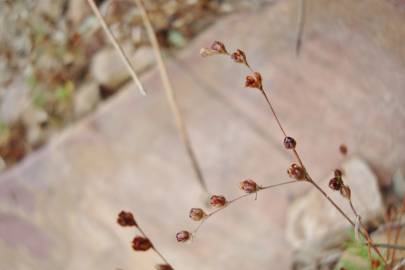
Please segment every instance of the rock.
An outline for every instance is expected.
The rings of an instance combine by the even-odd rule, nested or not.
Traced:
[[[16,122],[20,117],[22,113],[27,107],[29,105],[30,97],[29,98],[30,90],[28,86],[24,83],[22,78],[18,78],[12,82],[4,92],[4,96],[2,98],[0,106],[0,120],[7,124],[12,124]]]
[[[98,52],[94,58],[91,65],[91,73],[94,78],[101,84],[109,88],[117,88],[123,83],[131,77],[126,67],[118,53],[112,48],[107,48]],[[139,73],[143,71],[149,67],[154,63],[154,56],[152,48],[141,48],[137,49],[131,60],[135,69],[135,72]],[[131,57],[130,50],[126,50]]]
[[[89,5],[87,1],[79,0],[70,0],[67,13],[67,17],[69,21],[73,23],[73,25],[79,25],[85,17],[86,17],[91,14],[91,10]]]
[[[66,0],[41,0],[43,1],[38,1],[36,8],[40,13],[45,14],[53,19],[57,19],[61,17],[63,9],[63,5],[65,1]]]
[[[90,82],[92,83],[87,83],[81,86],[77,91],[74,97],[74,113],[76,117],[79,117],[84,115],[88,113],[94,109],[96,107],[100,100],[99,88],[97,84],[98,83]]]
[[[34,106],[30,105],[25,110],[22,115],[22,120],[27,130],[27,139],[30,145],[36,145],[44,141],[44,134],[41,126],[48,121],[48,116],[47,112],[41,109]]]
[[[349,224],[340,214],[317,190],[313,189],[308,194],[294,202],[288,209],[287,226],[287,237],[291,244],[296,248],[315,248],[321,250],[340,242],[346,237],[345,229],[350,228]],[[363,221],[370,219],[381,213],[383,206],[381,195],[379,191],[377,178],[364,160],[357,158],[352,158],[343,164],[342,168],[344,172],[344,182],[351,187],[353,203],[361,217]],[[319,184],[337,204],[354,220],[354,216],[346,199],[341,196],[339,192],[333,192],[328,188],[328,184],[330,177]]]
[[[393,176],[392,180],[393,184],[393,189],[395,194],[401,199],[402,199],[405,193],[405,176],[404,171],[400,168],[398,169],[397,169]]]

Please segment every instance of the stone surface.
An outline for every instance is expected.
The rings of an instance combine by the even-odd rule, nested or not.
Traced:
[[[287,224],[287,237],[292,245],[296,248],[321,250],[329,246],[334,246],[334,243],[341,243],[347,234],[346,230],[350,225],[332,205],[315,188],[309,193],[295,201],[288,209]],[[354,157],[347,161],[341,166],[344,173],[344,182],[351,188],[353,204],[364,222],[374,218],[383,212],[383,205],[380,192],[378,186],[378,180],[367,164],[363,160]],[[327,193],[342,209],[353,220],[355,220],[355,216],[351,210],[348,201],[338,191],[334,191],[327,187],[332,174],[324,181],[319,184]],[[329,242],[324,240],[329,238]],[[329,235],[333,235],[332,239]]]
[[[91,73],[94,78],[101,84],[107,87],[112,88],[116,88],[121,85],[130,78],[130,76],[125,65],[122,61],[117,51],[112,48],[107,48],[98,52],[94,58],[92,62],[91,69]],[[130,49],[126,49],[127,55],[133,55],[131,60],[135,69],[135,72],[139,73],[143,71],[149,67],[154,63],[154,58],[153,51],[149,48],[141,48],[137,50],[132,54]]]
[[[405,138],[405,113],[403,104],[405,99],[405,48],[403,44],[405,29],[397,26],[404,24],[404,11],[384,0],[357,1],[345,0],[339,1],[309,0],[307,21],[302,54],[298,59],[293,52],[296,27],[296,1],[284,1],[251,13],[241,13],[222,20],[193,41],[190,46],[168,62],[168,69],[188,125],[191,137],[212,193],[222,193],[230,198],[240,194],[237,183],[244,178],[251,178],[264,185],[286,180],[285,171],[293,159],[282,147],[282,135],[276,127],[263,99],[255,91],[243,89],[243,78],[248,71],[222,58],[201,59],[198,54],[200,47],[210,45],[213,40],[221,39],[231,48],[244,48],[253,67],[262,72],[265,85],[271,87],[271,97],[288,132],[298,140],[298,147],[308,168],[315,179],[323,178],[342,161],[337,149],[341,143],[347,143],[350,154],[355,154],[369,161],[382,183],[388,183],[394,169],[405,161],[403,142]],[[285,237],[286,211],[290,197],[307,191],[309,187],[304,184],[286,186],[260,193],[257,202],[250,198],[224,211],[202,227],[194,241],[187,245],[178,245],[174,236],[177,231],[196,226],[187,218],[190,207],[202,207],[201,193],[175,129],[157,72],[153,70],[141,78],[149,95],[142,98],[133,84],[101,106],[95,114],[71,128],[16,167],[2,174],[0,178],[0,269],[26,270],[129,269],[152,269],[158,258],[151,253],[134,254],[129,246],[135,231],[117,227],[114,216],[122,209],[134,211],[137,219],[159,248],[177,269],[290,269],[292,248]]]
[[[22,78],[18,78],[11,83],[5,90],[1,98],[0,109],[0,120],[4,123],[11,124],[16,122],[21,116],[24,111],[28,106],[30,102],[30,90],[28,86],[24,82]]]
[[[101,99],[98,84],[94,82],[89,82],[91,83],[86,83],[80,87],[79,88],[75,93],[74,98],[74,112],[76,117],[80,117],[90,112],[96,107],[100,100]]]

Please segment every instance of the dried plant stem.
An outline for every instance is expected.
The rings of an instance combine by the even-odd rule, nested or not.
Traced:
[[[136,84],[139,89],[139,90],[142,95],[146,95],[146,93],[139,79],[129,58],[120,44],[117,40],[101,14],[97,6],[94,1],[95,0],[88,0],[88,2],[90,6],[100,23],[104,31],[110,40],[116,50],[125,64],[129,72]]]
[[[315,187],[334,207],[352,226],[355,229],[355,224],[341,208],[336,204],[318,184],[312,179],[308,172],[305,168],[304,164],[298,152],[295,147],[292,152],[295,158],[296,158],[300,165],[305,171],[305,179]],[[285,137],[287,137],[287,133],[283,127],[274,107],[266,93],[266,90],[261,86],[259,90],[264,97],[271,111],[271,112],[275,119],[279,128]],[[369,244],[382,260],[386,265],[387,262],[380,252],[378,248],[374,246],[371,238],[368,234],[367,230],[362,225],[362,230],[360,230],[361,235],[366,239]],[[245,65],[250,71],[254,72],[254,70],[245,61]]]
[[[395,244],[381,243],[375,243],[374,245],[377,247],[381,247],[381,248],[401,250],[405,250],[405,246]],[[365,244],[367,244],[366,242]]]
[[[159,70],[162,80],[167,98],[174,117],[177,129],[181,137],[181,139],[186,149],[188,156],[190,160],[195,174],[200,184],[204,191],[208,194],[208,190],[205,179],[202,172],[201,167],[199,163],[194,150],[188,133],[185,121],[180,109],[171,83],[168,74],[162,55],[159,45],[158,41],[146,10],[143,4],[142,0],[134,0],[141,12],[141,14],[145,27],[156,57]]]
[[[402,218],[405,212],[405,196],[404,196],[401,208],[398,214],[398,224],[401,224]],[[393,244],[396,245],[398,242],[401,230],[401,226],[398,226],[396,230],[396,233]],[[395,260],[396,255],[396,251],[395,248],[392,252],[391,262],[391,266],[392,266]]]
[[[298,16],[298,28],[295,47],[295,51],[297,56],[299,55],[301,49],[302,43],[302,39],[304,30],[305,22],[305,16],[306,0],[298,0],[299,2],[298,13],[297,18]]]
[[[284,185],[300,182],[301,181],[293,180],[289,180],[291,181],[287,181],[271,185],[265,186],[261,186],[256,192],[243,194],[233,199],[228,201],[224,206],[215,210],[210,213],[209,213],[202,219],[200,223],[193,232],[193,235],[195,235],[204,223],[211,217],[219,212],[223,211],[225,209],[234,203],[245,197],[250,196],[254,194],[256,195],[260,192],[269,189]]]
[[[162,260],[165,264],[170,265],[171,265],[168,261],[156,247],[153,243],[152,245],[152,249]],[[137,228],[141,235],[145,238],[150,239],[139,225],[140,224],[137,224]]]

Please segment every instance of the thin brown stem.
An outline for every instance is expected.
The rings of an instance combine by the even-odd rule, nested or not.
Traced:
[[[295,50],[297,57],[299,54],[301,49],[302,43],[302,39],[304,31],[305,21],[305,15],[306,15],[305,11],[306,5],[306,1],[304,0],[298,0],[299,2],[299,6],[298,13],[297,18],[298,16],[298,27]]]
[[[167,71],[162,55],[158,41],[146,10],[141,0],[134,0],[136,4],[140,10],[141,14],[147,33],[155,54],[157,61],[158,67],[162,80],[168,102],[173,114],[175,121],[176,126],[179,133],[182,141],[186,149],[187,155],[189,157],[193,170],[198,181],[204,191],[208,194],[208,190],[204,176],[193,147],[190,139],[184,118],[179,107],[178,102]]]
[[[100,23],[104,31],[108,37],[121,58],[122,60],[125,64],[129,72],[137,86],[139,90],[142,95],[146,95],[144,88],[141,83],[129,58],[120,44],[115,37],[113,33],[107,24],[94,1],[95,0],[88,0],[88,2],[90,6]]]
[[[241,199],[254,194],[257,195],[257,193],[261,192],[261,191],[273,188],[284,185],[295,183],[301,181],[293,180],[289,180],[291,181],[287,181],[276,184],[265,186],[261,186],[256,192],[243,194],[231,200],[227,201],[227,203],[223,206],[222,207],[217,209],[212,212],[207,214],[201,221],[200,223],[193,232],[193,235],[195,235],[204,223],[211,217],[219,212],[220,212]]]
[[[398,214],[398,224],[401,224],[401,221],[403,216],[405,212],[405,196],[404,196],[401,208]],[[401,231],[401,226],[398,226],[396,230],[396,233],[393,244],[396,245],[398,242]],[[392,252],[391,265],[392,267],[395,260],[396,255],[396,251],[395,248]]]
[[[170,265],[171,265],[168,261],[156,247],[154,244],[152,244],[152,248],[155,253],[160,257],[165,264]],[[140,224],[137,224],[137,228],[140,233],[143,237],[149,239],[150,241],[150,239],[139,225]]]
[[[273,115],[278,125],[278,126],[282,132],[285,138],[287,135],[278,117],[273,105],[272,104],[266,93],[267,92],[263,89],[260,89],[261,92],[266,100]]]

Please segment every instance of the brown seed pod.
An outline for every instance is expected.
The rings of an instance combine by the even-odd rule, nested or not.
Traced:
[[[257,192],[260,188],[253,180],[249,179],[245,180],[240,183],[240,189],[246,192],[246,193],[250,193]]]
[[[130,212],[121,211],[118,215],[117,222],[120,225],[124,227],[131,226],[137,226],[137,224],[132,213]]]
[[[336,169],[334,172],[335,177],[340,178],[343,176],[343,172],[339,169]]]
[[[340,178],[336,177],[335,177],[331,179],[330,179],[329,183],[329,187],[333,190],[340,190],[343,184],[342,180]]]
[[[192,208],[190,211],[189,216],[192,220],[197,221],[199,221],[203,219],[206,215],[204,211],[202,210],[204,209],[198,208]]]
[[[192,234],[190,232],[186,231],[181,231],[176,234],[176,238],[178,242],[184,242],[188,241],[191,237]]]
[[[211,50],[215,51],[220,54],[228,54],[228,53],[225,46],[222,42],[216,41],[215,40],[211,46]]]
[[[221,207],[225,206],[226,202],[227,202],[225,197],[221,195],[213,195],[212,197],[211,195],[210,202],[211,206],[216,207]]]
[[[155,269],[158,270],[175,270],[168,264],[159,264],[155,266]]]
[[[301,167],[295,163],[290,166],[290,167],[287,171],[288,175],[292,178],[298,180],[304,180],[305,178],[305,170]]]
[[[132,244],[132,248],[136,251],[146,251],[152,248],[152,244],[149,239],[141,236],[137,236],[133,239]]]
[[[233,53],[232,53],[231,57],[235,62],[240,63],[247,65],[247,62],[245,54],[242,50],[238,49]]]
[[[290,137],[289,138],[288,136],[284,138],[284,145],[286,149],[294,149],[296,146],[296,142],[294,138]]]
[[[262,84],[262,78],[260,73],[256,72],[254,72],[253,75],[250,75],[246,76],[245,85],[247,87],[252,88],[256,88],[260,90],[262,90],[263,89]]]
[[[348,186],[344,185],[342,185],[341,189],[340,187],[340,192],[343,197],[349,200],[351,199],[351,190]]]

